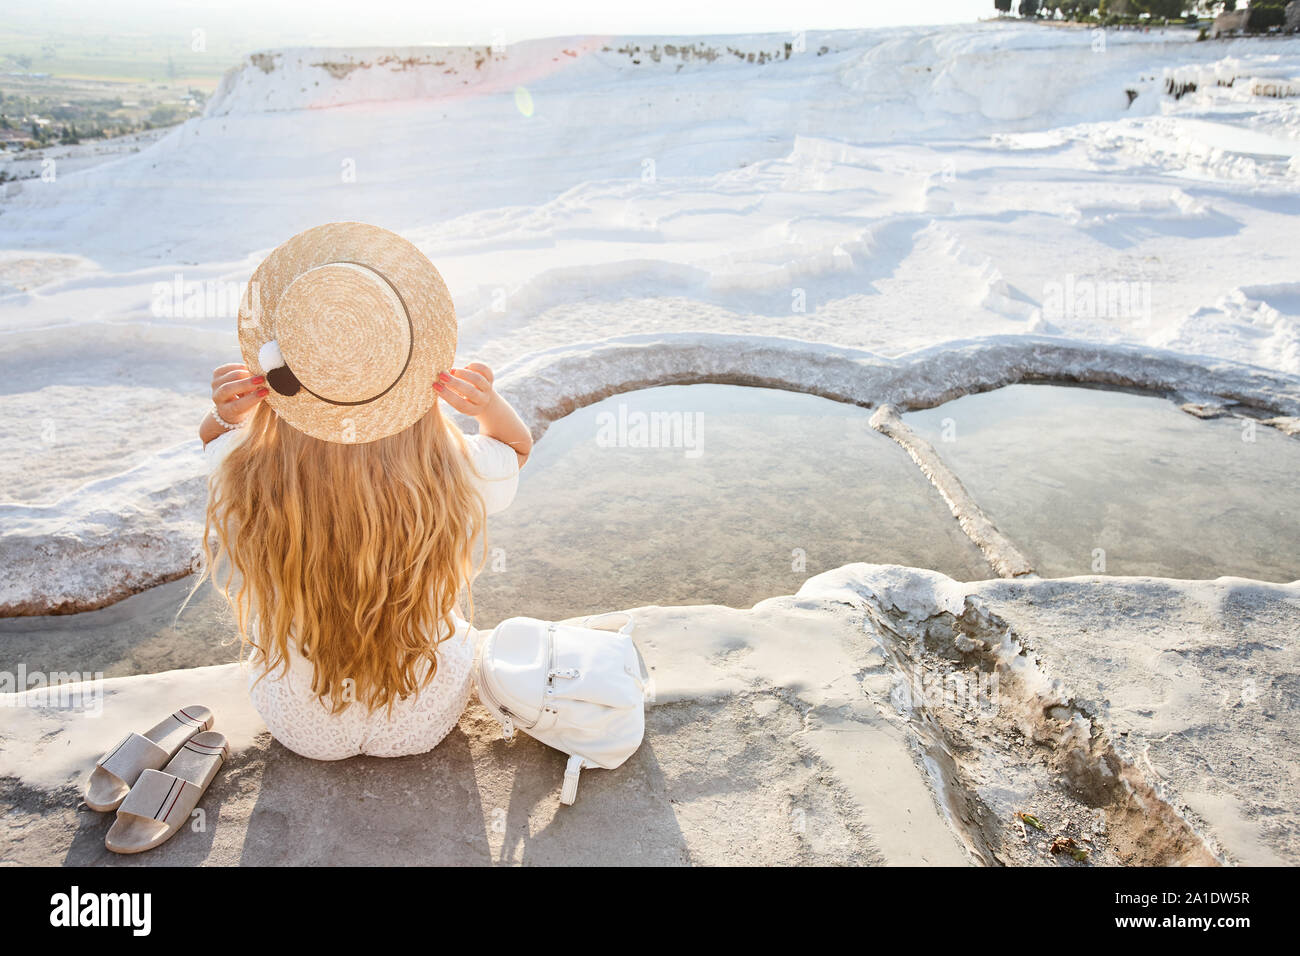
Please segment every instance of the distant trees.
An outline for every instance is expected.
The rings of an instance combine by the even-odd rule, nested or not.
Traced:
[[[1186,0],[1130,0],[1130,8],[1132,12],[1137,14],[1146,13],[1153,17],[1172,19],[1186,15],[1188,7],[1196,5]]]
[[[1213,15],[1219,12],[1232,11],[1236,6],[1236,0],[1020,0],[1015,10],[1023,17],[1058,17],[1069,20],[1082,20],[1094,18],[1137,18],[1145,15],[1151,18],[1168,20],[1203,14]],[[994,0],[994,8],[1004,14],[1011,12],[1015,0]],[[1255,6],[1276,6],[1284,10],[1287,0],[1255,0]]]
[[[1238,6],[1237,0],[1019,0],[1016,11],[1022,18],[1058,18],[1075,21],[1098,20],[1105,24],[1142,23],[1148,18],[1153,21],[1171,21],[1185,18],[1194,22],[1198,14],[1211,16],[1236,10]],[[1263,32],[1285,24],[1285,10],[1289,0],[1250,0],[1248,31]],[[1011,13],[1015,0],[994,0],[994,8],[1002,14]]]
[[[1252,0],[1249,7],[1248,29],[1254,31],[1265,31],[1274,26],[1282,26],[1285,22],[1285,12],[1286,0]]]
[[[1049,17],[1058,12],[1064,19],[1075,19],[1095,14],[1098,8],[1098,0],[1045,0],[1019,0],[1016,10],[1021,17]],[[994,0],[995,9],[1004,14],[1012,12],[1013,0]]]
[[[1245,30],[1249,32],[1265,32],[1274,26],[1284,26],[1286,21],[1285,9],[1289,0],[1250,0],[1248,8],[1248,20]],[[1201,5],[1206,13],[1211,15],[1234,12],[1239,8],[1236,0],[1210,0]]]

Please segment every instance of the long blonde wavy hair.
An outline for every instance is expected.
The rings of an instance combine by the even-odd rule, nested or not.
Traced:
[[[454,634],[459,591],[465,587],[472,617],[470,583],[478,568],[473,557],[484,536],[485,506],[473,482],[463,432],[435,406],[420,421],[400,433],[366,444],[332,443],[313,438],[282,422],[269,406],[262,404],[246,426],[247,432],[211,477],[204,536],[204,567],[190,595],[209,577],[234,611],[243,650],[267,674],[287,671],[292,645],[313,665],[312,692],[336,714],[356,702],[374,711],[421,690],[437,673],[437,646]]]

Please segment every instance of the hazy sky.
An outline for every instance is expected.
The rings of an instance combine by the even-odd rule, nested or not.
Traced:
[[[766,32],[971,21],[994,14],[993,0],[936,0],[892,2],[877,0],[748,0],[744,2],[693,0],[379,0],[108,0],[42,0],[36,3],[0,0],[1,18],[18,27],[55,29],[64,33],[82,24],[88,30],[151,33],[187,33],[196,28],[255,38],[263,46],[292,43],[344,44],[373,43],[389,44],[510,42],[537,36],[589,33],[649,34]]]

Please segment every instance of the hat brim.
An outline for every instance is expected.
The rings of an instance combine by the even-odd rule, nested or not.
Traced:
[[[272,389],[265,399],[284,422],[318,439],[342,443],[368,443],[401,432],[422,418],[437,400],[433,386],[438,372],[448,370],[454,361],[457,338],[457,322],[452,299],[437,269],[413,244],[388,230],[361,222],[337,222],[314,227],[296,235],[273,250],[253,274],[239,310],[238,338],[245,364],[257,376],[268,372],[258,363],[261,346],[277,338],[275,327],[276,306],[294,279],[311,269],[333,263],[357,263],[383,275],[401,297],[411,321],[411,357],[399,379],[375,399],[361,404],[335,405],[304,389],[287,396]]]

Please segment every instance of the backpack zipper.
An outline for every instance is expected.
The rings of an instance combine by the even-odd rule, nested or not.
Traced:
[[[538,718],[529,724],[521,720],[499,701],[488,685],[490,676],[483,671],[481,657],[480,659],[478,687],[480,697],[490,710],[494,710],[502,714],[503,737],[508,741],[513,739],[516,722],[521,729],[530,730],[539,723],[546,710],[545,699],[539,707]],[[555,657],[554,622],[547,627],[549,670],[553,670]],[[485,645],[484,651],[490,648]]]
[[[552,687],[555,674],[556,654],[555,630],[557,625],[552,621],[547,628],[548,656],[548,672],[547,683],[548,687]]]

